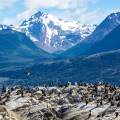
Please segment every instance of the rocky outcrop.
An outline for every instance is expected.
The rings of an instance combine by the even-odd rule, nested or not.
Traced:
[[[112,86],[108,84],[98,84],[94,85],[86,84],[76,85],[78,84],[72,85],[69,83],[70,84],[66,86],[56,87],[39,87],[30,89],[28,88],[15,87],[8,91],[7,91],[1,95],[1,104],[4,103],[4,105],[0,106],[0,120],[102,120],[119,120],[120,118],[120,89],[117,87]],[[10,97],[6,97],[7,94]],[[6,101],[4,102],[5,97]]]

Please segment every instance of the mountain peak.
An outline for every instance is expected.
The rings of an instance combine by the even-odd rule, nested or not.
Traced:
[[[36,12],[33,16],[32,14],[31,18],[39,18],[44,14],[40,11]]]
[[[19,27],[21,27],[21,31],[25,32],[37,45],[38,46],[43,49],[49,52],[53,52],[58,51],[65,50],[77,44],[78,43],[93,32],[96,27],[97,26],[91,25],[82,25],[80,22],[76,21],[71,22],[62,20],[62,19],[56,17],[56,16],[49,14],[43,13],[39,11],[33,15],[27,20],[23,21],[22,25]]]
[[[118,18],[120,22],[120,12],[115,12],[117,13],[112,13],[106,18],[109,20],[113,19],[116,20],[117,19],[118,21]]]
[[[110,16],[120,16],[120,12],[114,12],[109,15]]]

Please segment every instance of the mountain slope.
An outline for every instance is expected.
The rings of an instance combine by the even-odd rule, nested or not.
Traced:
[[[84,55],[84,52],[87,50],[97,42],[101,40],[113,30],[120,25],[120,12],[116,13],[113,13],[108,16],[95,30],[91,35],[87,37],[84,41],[77,45],[64,52],[64,53],[61,55],[65,57],[66,56],[72,57],[77,56]]]
[[[53,52],[58,51],[65,50],[75,45],[84,39],[92,33],[96,27],[96,25],[82,25],[81,23],[77,22],[73,22],[63,21],[63,20],[56,17],[52,15],[48,14],[44,14],[40,12],[37,12],[37,13],[33,15],[27,20],[23,21],[23,22],[18,29],[27,34],[32,40],[32,41],[36,43],[36,45],[45,50],[49,52]]]
[[[34,43],[24,34],[23,33],[12,30],[11,27],[3,25],[0,25],[0,56],[3,57],[1,56],[6,57],[10,57],[8,56],[13,57],[17,56],[22,57],[44,57],[42,58],[48,57],[49,54],[46,52],[45,52],[34,45]]]
[[[119,26],[116,28],[102,40],[97,42],[98,43],[96,43],[83,54],[85,55],[95,54],[98,53],[108,51],[120,49],[120,26]]]

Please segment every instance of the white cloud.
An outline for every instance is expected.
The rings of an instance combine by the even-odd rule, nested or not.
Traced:
[[[1,21],[0,20],[0,24],[11,25],[12,24],[17,25],[18,23],[18,21],[16,19],[7,17],[5,18]]]
[[[89,3],[93,4],[94,3],[98,0],[33,0],[35,1],[31,0],[25,0],[25,5],[27,9],[33,9],[31,10],[43,7],[44,8],[52,8],[65,9],[69,9],[78,7],[82,8],[80,7],[86,7],[84,5],[88,4]]]
[[[28,18],[36,12],[41,8],[51,8],[64,9],[68,9],[70,5],[69,5],[71,0],[33,0],[35,1],[31,0],[24,0],[24,4],[26,9],[24,12],[18,14],[17,16],[17,20],[21,21],[23,19],[27,19]]]
[[[70,20],[77,20],[81,22],[81,23],[85,23],[92,24],[100,22],[101,19],[99,18],[103,18],[103,14],[102,16],[99,9],[98,9],[90,11],[88,7],[91,5],[89,4],[94,4],[99,0],[76,0],[72,1],[74,0],[69,0],[69,5],[68,5],[69,7],[63,9],[61,6],[61,12],[59,11],[53,11],[53,15],[54,14],[60,17],[60,18],[64,18],[64,19],[69,21]],[[60,11],[60,8],[59,9]]]
[[[0,10],[2,10],[12,7],[18,0],[0,0]]]
[[[72,0],[33,0],[35,1],[31,0],[25,0],[25,4],[28,9],[33,9],[31,10],[43,7],[44,8],[56,7],[62,9],[67,9],[68,8],[70,3]]]
[[[22,20],[20,19],[24,20],[27,19],[33,14],[37,11],[29,9],[17,15],[17,20]]]
[[[22,22],[23,20],[28,18],[33,14],[42,8],[49,9],[51,8],[52,9],[51,14],[58,16],[60,18],[71,21],[74,20],[78,20],[82,23],[87,23],[89,24],[98,23],[104,19],[107,14],[108,16],[108,12],[102,14],[100,9],[99,8],[94,10],[90,10],[91,5],[95,5],[99,0],[23,0],[23,3],[25,7],[25,11],[24,11],[20,13],[16,16],[16,20],[14,17],[14,19],[10,18],[11,19],[5,18],[3,21],[3,23],[7,23],[7,24],[11,22],[11,23],[18,24],[18,22]],[[0,6],[9,7],[13,6],[17,1],[21,1],[20,0],[2,0],[2,2],[0,2]],[[5,4],[5,1],[8,3],[10,4]],[[3,7],[0,7],[0,9],[3,9]]]
[[[26,9],[24,12],[20,13],[17,17],[18,20],[25,19],[26,19],[31,16],[31,15],[35,13],[35,11],[39,10],[41,8],[53,8],[52,14],[54,14],[59,17],[64,18],[67,20],[71,20],[75,18],[82,22],[86,23],[88,20],[90,23],[93,16],[95,18],[97,15],[97,11],[90,11],[89,13],[88,9],[88,5],[93,4],[95,4],[97,0],[33,0],[35,1],[31,0],[25,0],[24,2]],[[56,11],[54,11],[54,7],[55,8],[59,9]],[[89,16],[92,15],[91,17]]]
[[[103,15],[99,9],[94,10],[89,12],[87,9],[88,8],[82,8],[81,10],[77,9],[73,11],[71,10],[66,10],[62,13],[60,14],[60,18],[64,16],[63,20],[64,19],[69,21],[70,20],[77,20],[84,24],[97,24],[101,22],[103,18],[104,19],[108,14],[109,13],[104,13]],[[53,13],[56,14],[57,16],[57,13]]]
[[[66,18],[66,20],[68,16],[68,19],[76,19],[80,21],[81,23],[85,23],[86,25],[86,23],[91,24],[98,23],[99,20],[101,15],[100,16],[100,12],[99,9],[93,10],[91,10],[90,11],[89,6],[94,4],[98,1],[96,0],[73,0],[75,1],[71,1],[71,5],[70,9],[64,11],[64,15]]]

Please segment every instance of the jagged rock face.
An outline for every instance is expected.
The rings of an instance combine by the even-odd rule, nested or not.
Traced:
[[[49,14],[44,14],[40,12],[38,12],[32,16],[27,20],[26,20],[21,24],[19,29],[24,32],[40,47],[49,52],[52,52],[61,50],[65,50],[75,45],[84,39],[92,33],[96,27],[96,25],[82,25],[81,23],[77,22],[73,22],[63,21],[62,19],[58,19],[58,18]]]

